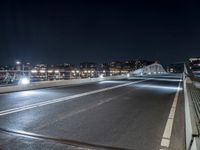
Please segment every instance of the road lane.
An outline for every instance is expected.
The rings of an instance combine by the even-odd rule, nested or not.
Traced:
[[[111,90],[118,88],[119,88],[133,84],[135,84],[146,81],[147,80],[142,80],[140,81],[130,82],[123,84],[109,87],[101,89],[89,91],[90,92],[85,92],[78,94],[73,95],[59,98],[55,99],[51,99],[43,102],[39,102],[32,104],[14,108],[1,111],[0,112],[0,116],[2,116],[23,111],[36,108],[45,106],[66,101],[68,101],[78,98],[86,96],[91,95],[98,93],[100,93]]]
[[[28,110],[0,117],[0,127],[5,129],[25,131],[45,135],[50,137],[54,137],[79,141],[95,144],[134,149],[148,149],[150,150],[159,149],[160,143],[168,116],[178,84],[178,82],[149,80],[144,82],[123,87],[116,89],[82,97],[72,101],[67,101],[54,104],[35,109]],[[125,80],[129,82],[132,80]]]
[[[127,83],[129,82],[125,80],[121,80],[115,81],[111,80],[109,81],[104,81],[88,84],[72,86],[66,86],[49,88],[45,89],[33,90],[18,92],[8,93],[4,94],[0,94],[0,111],[1,111],[18,107],[29,105],[40,102],[46,102],[44,101],[55,99],[82,93],[91,91],[92,90],[96,90],[106,88],[123,84]],[[130,80],[133,81],[140,81],[136,79],[134,80]]]

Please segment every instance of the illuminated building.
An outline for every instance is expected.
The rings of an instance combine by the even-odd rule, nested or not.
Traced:
[[[80,74],[81,78],[97,77],[98,76],[97,65],[96,63],[92,62],[84,62],[80,64]]]

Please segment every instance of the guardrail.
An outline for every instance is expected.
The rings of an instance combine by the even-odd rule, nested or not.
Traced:
[[[200,133],[199,134],[200,129],[200,88],[199,90],[196,86],[195,88],[194,82],[198,82],[197,81],[192,73],[189,68],[185,65],[184,66],[183,81],[184,85],[184,89],[185,107],[185,122],[186,140],[186,150],[200,150],[200,137],[199,139]]]
[[[65,80],[49,81],[34,82],[29,84],[30,85],[16,85],[10,86],[0,87],[0,93],[14,92],[21,91],[30,90],[46,88],[60,86],[65,86],[72,85],[85,84],[95,82],[106,80],[110,80],[121,79],[128,77],[125,75],[122,75],[118,76],[112,76],[106,77],[100,78],[102,77],[95,78],[79,79]]]
[[[188,63],[187,65],[186,63],[184,66],[184,72],[189,78],[190,76],[190,78],[195,86],[199,88],[200,88],[200,78],[195,77],[195,76],[192,71],[189,67]]]

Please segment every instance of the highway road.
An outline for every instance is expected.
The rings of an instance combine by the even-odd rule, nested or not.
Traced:
[[[184,112],[182,84],[180,75],[156,76],[149,78],[140,78],[130,77],[129,79],[104,81],[88,84],[72,86],[67,86],[28,91],[0,94],[0,149],[42,149],[71,149],[77,150],[88,149],[122,149],[145,150],[157,150],[166,148],[164,145],[169,142],[169,149],[175,150],[180,150],[184,149]],[[170,129],[168,122],[172,106],[176,101],[177,103],[173,119],[172,133]],[[169,134],[169,138],[164,137]]]

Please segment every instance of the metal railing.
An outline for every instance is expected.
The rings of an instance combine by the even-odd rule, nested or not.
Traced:
[[[187,90],[189,93],[194,106],[194,109],[197,117],[196,118],[196,123],[199,131],[200,129],[200,89],[196,88],[193,84],[187,84]]]
[[[184,67],[184,73],[186,74],[186,78],[187,76],[191,81],[191,83],[186,83],[186,89],[190,96],[192,103],[193,104],[196,116],[195,119],[196,117],[196,123],[199,130],[200,132],[200,89],[194,86],[194,82],[200,82],[200,79],[194,76],[194,75],[188,64],[185,64]]]
[[[188,64],[184,64],[184,73],[183,77],[184,85],[184,89],[185,107],[185,114],[186,140],[186,149],[189,150],[200,150],[200,137],[199,139],[200,133],[200,92],[200,88],[199,90],[196,86],[195,88],[194,82],[199,82],[199,79],[195,77],[193,73]]]
[[[186,76],[190,77],[191,80],[195,82],[200,82],[200,78],[198,78],[195,76],[190,68],[188,63],[185,63],[184,66],[184,72],[186,75]]]
[[[92,71],[88,70],[80,71],[77,72],[73,70],[67,71],[69,70],[60,70],[62,71],[56,70],[59,72],[48,72],[47,70],[43,72],[38,71],[36,72],[31,72],[31,70],[25,71],[7,70],[0,70],[0,87],[5,86],[17,85],[20,79],[25,77],[29,79],[31,83],[32,82],[50,81],[63,80],[82,79],[93,78],[97,78],[103,76],[103,77],[116,76],[121,75],[128,74],[128,71],[98,71],[100,70]]]

